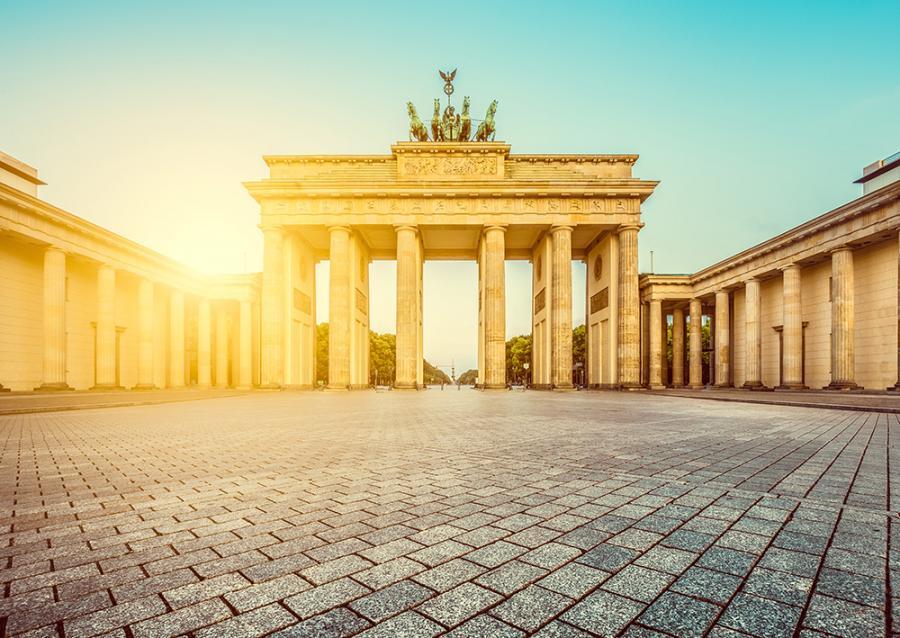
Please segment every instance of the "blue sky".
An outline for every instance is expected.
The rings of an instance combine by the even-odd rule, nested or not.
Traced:
[[[0,149],[38,167],[47,185],[43,198],[198,268],[213,272],[258,269],[262,259],[256,207],[240,183],[263,175],[265,153],[380,153],[406,134],[405,102],[411,99],[424,108],[441,90],[435,69],[458,67],[457,87],[478,109],[498,98],[498,137],[512,144],[514,152],[639,152],[636,175],[663,182],[644,208],[640,247],[642,270],[649,270],[651,249],[656,272],[692,272],[858,196],[855,180],[864,165],[900,149],[900,49],[897,45],[898,2],[816,2],[690,3],[663,2],[447,3],[0,2]],[[449,325],[447,317],[474,314],[475,269],[472,264],[434,263],[426,271],[426,357],[467,366],[474,362],[474,321]],[[509,333],[527,332],[530,285],[528,264],[508,263]],[[373,265],[373,280],[383,293],[373,310],[373,328],[393,331],[393,265]],[[580,268],[575,268],[575,285],[584,285]]]

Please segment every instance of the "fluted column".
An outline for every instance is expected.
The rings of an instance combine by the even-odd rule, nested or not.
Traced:
[[[832,298],[831,313],[832,327],[831,360],[832,380],[826,389],[842,390],[855,389],[859,387],[855,382],[854,331],[855,318],[854,301],[854,269],[852,248],[844,246],[832,252]]]
[[[350,382],[351,297],[350,282],[350,228],[346,226],[334,226],[329,228],[330,240],[329,357],[329,369],[328,388],[333,389],[348,389]]]
[[[418,232],[415,226],[399,226],[395,228],[397,243],[397,289],[395,387],[401,389],[415,389],[417,385],[418,319],[418,275],[417,252]]]
[[[801,274],[800,267],[794,263],[783,269],[783,303],[782,364],[783,376],[780,387],[784,389],[803,389],[807,387],[803,384],[803,344],[801,304]]]
[[[216,387],[223,388],[229,388],[229,371],[230,367],[229,354],[228,316],[226,307],[217,308],[216,317]]]
[[[673,350],[672,383],[674,388],[680,388],[684,386],[684,364],[685,366],[684,349],[685,329],[684,312],[682,308],[675,308],[673,311],[673,336],[672,338]]]
[[[660,300],[651,300],[649,304],[649,387],[652,389],[663,389],[662,376],[662,305]]]
[[[569,389],[573,387],[572,380],[573,351],[572,336],[572,289],[571,244],[572,226],[554,226],[550,229],[552,253],[551,316],[552,320],[551,345],[551,384],[557,389]],[[504,346],[504,367],[505,365],[505,344]]]
[[[483,240],[485,244],[485,302],[484,313],[485,335],[485,389],[506,389],[505,337],[505,226],[493,225],[485,227]]]
[[[96,333],[96,372],[94,389],[116,389],[116,328],[115,324],[116,306],[116,271],[104,264],[98,268],[97,279],[97,310]]]
[[[211,327],[210,304],[208,300],[203,299],[199,302],[198,309],[198,384],[200,387],[207,388],[211,386]]]
[[[43,364],[42,383],[37,390],[66,390],[70,389],[67,383],[67,344],[66,321],[66,256],[64,252],[54,247],[48,247],[44,254],[43,277]]]
[[[715,293],[715,387],[729,387],[733,385],[731,377],[731,356],[730,333],[730,295],[728,291],[722,290]]]
[[[618,327],[618,364],[619,384],[622,389],[640,388],[640,305],[638,283],[638,233],[640,226],[635,224],[620,227],[618,232],[619,244],[619,253],[618,257],[619,269],[618,310],[619,314]]]
[[[745,284],[745,380],[743,387],[749,389],[759,389],[764,387],[761,378],[761,344],[760,321],[760,282],[756,279],[749,279]]]
[[[153,282],[142,278],[139,283],[138,296],[138,330],[139,334],[138,357],[138,375],[136,389],[155,389],[154,370],[154,359],[155,289]]]
[[[252,386],[252,305],[250,300],[242,300],[240,303],[239,332],[240,347],[239,358],[239,372],[238,387],[242,389],[250,389]]]
[[[262,287],[261,381],[259,387],[271,389],[281,388],[284,379],[283,346],[285,311],[283,241],[283,229],[279,226],[264,226],[263,230],[264,240],[264,265]]]
[[[180,388],[184,386],[185,374],[184,370],[185,364],[184,305],[184,297],[182,292],[178,290],[173,290],[170,297],[170,355],[169,388]]]
[[[703,387],[702,374],[702,334],[701,330],[702,320],[702,307],[700,299],[692,299],[690,302],[690,325],[689,346],[690,350],[689,365],[689,387],[694,389]]]

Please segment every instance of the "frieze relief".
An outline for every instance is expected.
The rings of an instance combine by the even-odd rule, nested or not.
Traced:
[[[499,156],[494,155],[490,156],[442,157],[405,157],[401,159],[400,174],[411,177],[438,176],[458,177],[463,176],[495,176],[500,174]]]
[[[621,198],[599,197],[588,198],[566,197],[459,197],[408,197],[398,198],[380,197],[334,198],[330,197],[286,199],[271,201],[265,207],[265,212],[273,214],[435,214],[439,215],[509,213],[514,214],[626,214],[639,212],[639,200],[635,198]]]

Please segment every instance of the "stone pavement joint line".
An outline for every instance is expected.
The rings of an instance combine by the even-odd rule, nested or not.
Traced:
[[[758,636],[891,636],[900,631],[900,503],[897,414],[701,401],[634,393],[487,393],[431,390],[417,393],[281,393],[97,410],[0,416],[0,636],[59,637],[122,636],[393,636]]]

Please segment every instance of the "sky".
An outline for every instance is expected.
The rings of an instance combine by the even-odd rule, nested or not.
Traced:
[[[442,93],[436,69],[458,68],[457,92],[472,96],[473,110],[498,98],[497,135],[519,153],[638,153],[635,176],[662,182],[643,208],[639,248],[641,270],[658,272],[691,273],[857,197],[862,166],[900,150],[900,49],[897,45],[899,2],[501,2],[406,3],[384,2],[53,2],[0,0],[0,149],[40,169],[43,199],[207,273],[259,271],[262,248],[257,206],[241,184],[265,176],[264,154],[387,153],[391,143],[407,137],[406,101],[425,106]],[[425,263],[425,354],[432,363],[474,368],[477,301],[474,262]],[[507,336],[530,332],[530,264],[507,261]],[[372,329],[394,332],[395,276],[393,261],[372,265]],[[575,323],[583,321],[584,265],[573,264]],[[318,266],[319,291],[327,290],[327,261]],[[318,295],[318,320],[327,320],[327,294]]]

